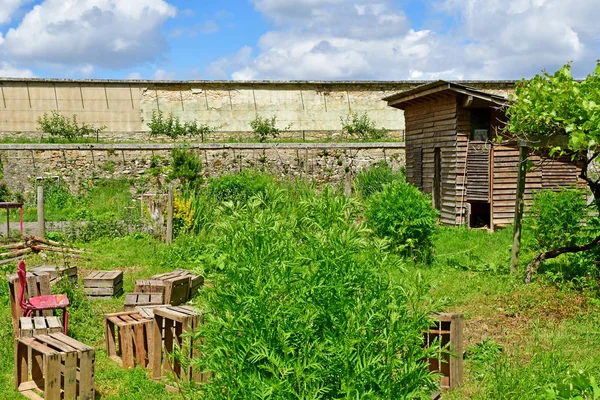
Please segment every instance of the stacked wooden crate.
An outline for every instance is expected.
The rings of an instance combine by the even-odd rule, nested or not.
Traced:
[[[55,316],[44,317],[40,316],[41,317],[21,317],[20,320],[19,332],[18,337],[32,337],[35,335],[55,333],[59,333],[63,331],[63,327],[59,318]]]
[[[165,290],[164,301],[166,304],[179,305],[186,302],[198,293],[198,291],[204,282],[203,276],[194,274],[190,271],[184,270],[176,270],[174,271],[155,275],[150,278],[152,280],[159,280],[164,282]]]
[[[27,272],[26,277],[27,284],[23,299],[24,301],[32,297],[51,295],[50,282],[50,278],[49,274],[45,272],[39,273],[31,272]],[[19,331],[19,320],[23,315],[23,311],[19,303],[19,294],[20,286],[19,279],[17,274],[12,274],[7,277],[9,288],[9,293],[13,330],[15,336],[17,336]],[[35,311],[33,315],[36,316],[53,316],[53,310],[44,310],[42,311]]]
[[[61,333],[52,333],[48,335],[36,335],[32,337],[20,337],[15,342],[15,386],[18,391],[28,398],[39,398],[41,394],[46,399],[80,399],[93,400],[95,396],[94,376],[95,362],[95,350]]]
[[[108,299],[119,296],[123,293],[123,272],[118,270],[114,271],[95,271],[90,273],[84,280],[84,291],[90,299]]]
[[[45,265],[41,265],[31,268],[29,268],[29,272],[38,274],[41,273],[45,273],[49,274],[50,278],[50,284],[52,285],[60,281],[63,276],[69,279],[75,284],[77,283],[77,266],[67,266]]]

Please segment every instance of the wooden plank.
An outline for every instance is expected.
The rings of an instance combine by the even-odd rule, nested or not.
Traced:
[[[95,397],[94,375],[95,377],[95,350],[92,348],[89,349],[80,353],[79,366],[80,377],[79,382],[79,394],[81,399],[93,400]]]
[[[64,368],[63,383],[64,399],[75,399],[77,394],[76,390],[77,388],[77,368],[78,352],[69,352],[64,355]]]
[[[164,319],[159,315],[154,315],[153,327],[152,342],[152,361],[151,365],[152,373],[152,378],[155,380],[161,380],[161,369],[162,347],[163,329]]]
[[[44,357],[44,369],[45,375],[44,398],[46,400],[61,400],[61,356],[58,352]]]

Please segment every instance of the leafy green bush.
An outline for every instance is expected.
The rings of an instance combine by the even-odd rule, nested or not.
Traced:
[[[276,116],[272,116],[271,118],[266,117],[262,117],[257,114],[255,117],[255,119],[250,122],[250,125],[256,138],[261,142],[265,142],[270,136],[275,139],[280,135],[282,131],[286,131],[290,129],[291,124],[282,130],[276,127]]]
[[[388,238],[398,251],[403,255],[413,257],[418,260],[429,261],[433,250],[433,238],[439,213],[432,206],[430,198],[424,195],[414,186],[405,182],[396,181],[389,184],[380,192],[371,196],[366,207],[365,214],[368,225],[381,237]]]
[[[213,132],[218,128],[201,123],[195,120],[187,121],[182,124],[180,118],[170,113],[165,117],[162,111],[153,110],[151,120],[147,125],[149,127],[151,136],[165,135],[172,139],[175,139],[182,136],[196,136],[200,135],[203,141],[205,135]]]
[[[582,191],[571,189],[561,189],[560,191],[544,190],[534,194],[534,200],[525,222],[530,230],[534,240],[535,250],[544,251],[553,248],[576,245],[581,239],[587,209],[585,196]]]
[[[38,129],[45,133],[49,134],[53,137],[60,137],[72,141],[81,138],[85,136],[96,135],[106,129],[106,126],[98,127],[84,123],[80,124],[78,122],[75,114],[70,118],[63,116],[56,110],[52,111],[50,117],[46,112],[38,118]]]
[[[375,126],[375,122],[371,120],[365,111],[361,116],[357,113],[352,113],[345,117],[340,117],[342,126],[342,133],[352,138],[356,138],[360,140],[374,140],[383,138],[386,133],[386,129],[377,129]]]
[[[244,202],[253,196],[259,194],[265,194],[273,182],[272,177],[249,170],[245,170],[240,173],[223,175],[219,177],[210,179],[208,185],[208,193],[214,200],[224,202],[222,201]]]
[[[422,331],[428,327],[428,309],[422,306],[424,292],[412,282],[392,282],[388,272],[402,268],[399,257],[384,255],[381,248],[372,246],[366,228],[346,218],[352,207],[351,200],[329,193],[298,200],[308,202],[304,211],[296,212],[294,202],[284,190],[270,195],[269,201],[260,195],[253,197],[246,203],[226,203],[217,210],[216,223],[206,237],[213,241],[206,250],[216,258],[209,264],[219,264],[221,273],[213,275],[215,285],[202,291],[200,305],[205,311],[205,322],[195,334],[204,341],[199,350],[202,356],[193,359],[192,365],[199,370],[212,372],[212,378],[200,388],[202,399],[238,398],[242,399],[261,398],[286,399],[301,398],[329,399],[356,398],[422,399],[431,397],[434,378],[426,368],[426,352],[422,348]],[[325,224],[320,218],[328,209],[332,215]],[[312,215],[308,211],[310,205],[318,210]]]
[[[195,152],[185,147],[176,147],[171,151],[172,160],[168,177],[169,180],[179,179],[184,185],[199,185],[202,181],[202,176],[200,175],[202,170],[202,162],[200,156]]]
[[[383,190],[384,185],[388,184],[394,181],[405,181],[405,172],[403,168],[399,172],[394,173],[391,167],[383,159],[369,168],[364,169],[358,173],[354,181],[354,187],[356,191],[361,197],[366,198]]]

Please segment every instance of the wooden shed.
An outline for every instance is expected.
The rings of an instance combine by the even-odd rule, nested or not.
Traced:
[[[440,212],[441,223],[448,225],[467,224],[471,227],[487,227],[492,229],[512,223],[515,205],[519,151],[516,142],[498,144],[493,140],[501,134],[507,118],[502,108],[508,101],[507,97],[444,81],[437,81],[385,98],[387,105],[404,110],[406,135],[406,179],[425,193],[431,193],[433,204]],[[584,184],[579,177],[580,164],[569,157],[554,159],[546,157],[540,152],[531,152],[528,159],[535,164],[527,175],[525,200],[530,202],[534,191]]]

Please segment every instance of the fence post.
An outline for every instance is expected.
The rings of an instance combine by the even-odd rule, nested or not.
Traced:
[[[44,195],[43,186],[39,185],[37,188],[37,233],[39,237],[44,238],[45,236],[45,228],[44,205]]]
[[[166,240],[167,244],[171,244],[173,240],[173,185],[169,185],[168,202],[168,206],[167,225],[167,229]]]

